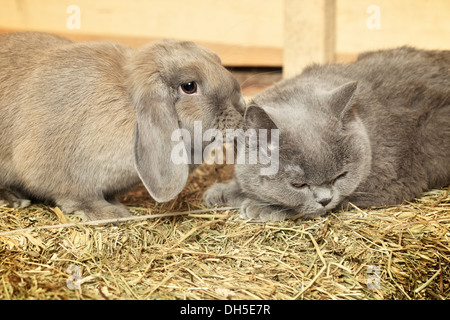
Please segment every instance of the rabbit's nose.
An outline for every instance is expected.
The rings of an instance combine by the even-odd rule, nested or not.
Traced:
[[[245,114],[246,104],[244,97],[241,95],[239,100],[236,106],[235,107],[238,112],[243,116]]]

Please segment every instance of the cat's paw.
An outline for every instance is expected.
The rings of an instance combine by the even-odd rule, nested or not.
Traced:
[[[206,206],[211,206],[216,205],[220,206],[225,205],[229,205],[235,207],[239,207],[246,198],[242,193],[240,188],[236,181],[232,180],[231,182],[224,184],[220,183],[216,183],[205,192],[203,196],[203,200]]]
[[[256,221],[271,221],[275,222],[282,221],[286,219],[295,215],[295,212],[289,209],[283,208],[279,206],[275,206],[266,204],[255,200],[247,199],[241,204],[241,217],[244,219],[248,220],[248,219]]]
[[[225,194],[228,188],[228,184],[216,183],[208,189],[206,191],[203,195],[203,201],[206,206],[210,206],[219,205],[217,206],[225,205],[227,204],[227,200],[225,196]]]

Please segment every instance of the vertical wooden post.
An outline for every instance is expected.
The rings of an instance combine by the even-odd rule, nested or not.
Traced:
[[[300,73],[305,67],[313,63],[324,63],[333,61],[335,53],[335,12],[336,0],[284,0],[284,41],[283,64],[283,78],[290,77]]]

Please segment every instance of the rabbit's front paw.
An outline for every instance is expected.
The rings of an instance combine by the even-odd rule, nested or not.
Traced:
[[[247,199],[241,204],[241,217],[244,219],[248,220],[248,219],[256,221],[274,221],[272,222],[282,221],[290,217],[295,215],[295,212],[289,209],[284,208],[277,206],[266,204],[255,200]]]
[[[203,200],[206,206],[210,206],[217,205],[219,206],[227,204],[227,200],[225,196],[228,186],[227,184],[217,183],[216,183],[207,190],[206,191],[203,196]]]
[[[123,206],[113,205],[104,205],[106,206],[99,207],[89,211],[84,211],[84,214],[87,216],[88,220],[96,220],[115,219],[119,218],[128,217],[131,215],[129,211]]]
[[[91,220],[96,220],[115,219],[130,216],[130,213],[126,207],[122,204],[116,201],[109,202],[105,200],[94,200],[87,202],[81,202],[68,199],[57,201],[57,204],[65,214],[73,214],[79,216],[84,220],[93,221]]]
[[[30,200],[26,199],[20,194],[16,192],[9,190],[1,188],[0,189],[0,206],[8,206],[12,208],[24,208],[29,206],[31,202]]]

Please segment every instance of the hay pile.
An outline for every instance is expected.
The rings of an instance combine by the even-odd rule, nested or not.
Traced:
[[[194,214],[134,220],[115,225],[72,225],[54,228],[42,227],[77,222],[77,217],[64,217],[58,209],[40,204],[21,210],[0,208],[0,299],[450,299],[450,197],[447,189],[430,191],[421,198],[401,206],[363,210],[357,208],[309,221],[287,221],[280,223],[250,223],[243,221],[235,210],[206,211]],[[181,195],[174,201],[164,204],[153,203],[142,186],[122,198],[136,216],[206,209],[201,205],[201,195],[206,187],[215,181],[228,178],[231,170],[226,166],[202,166]]]

